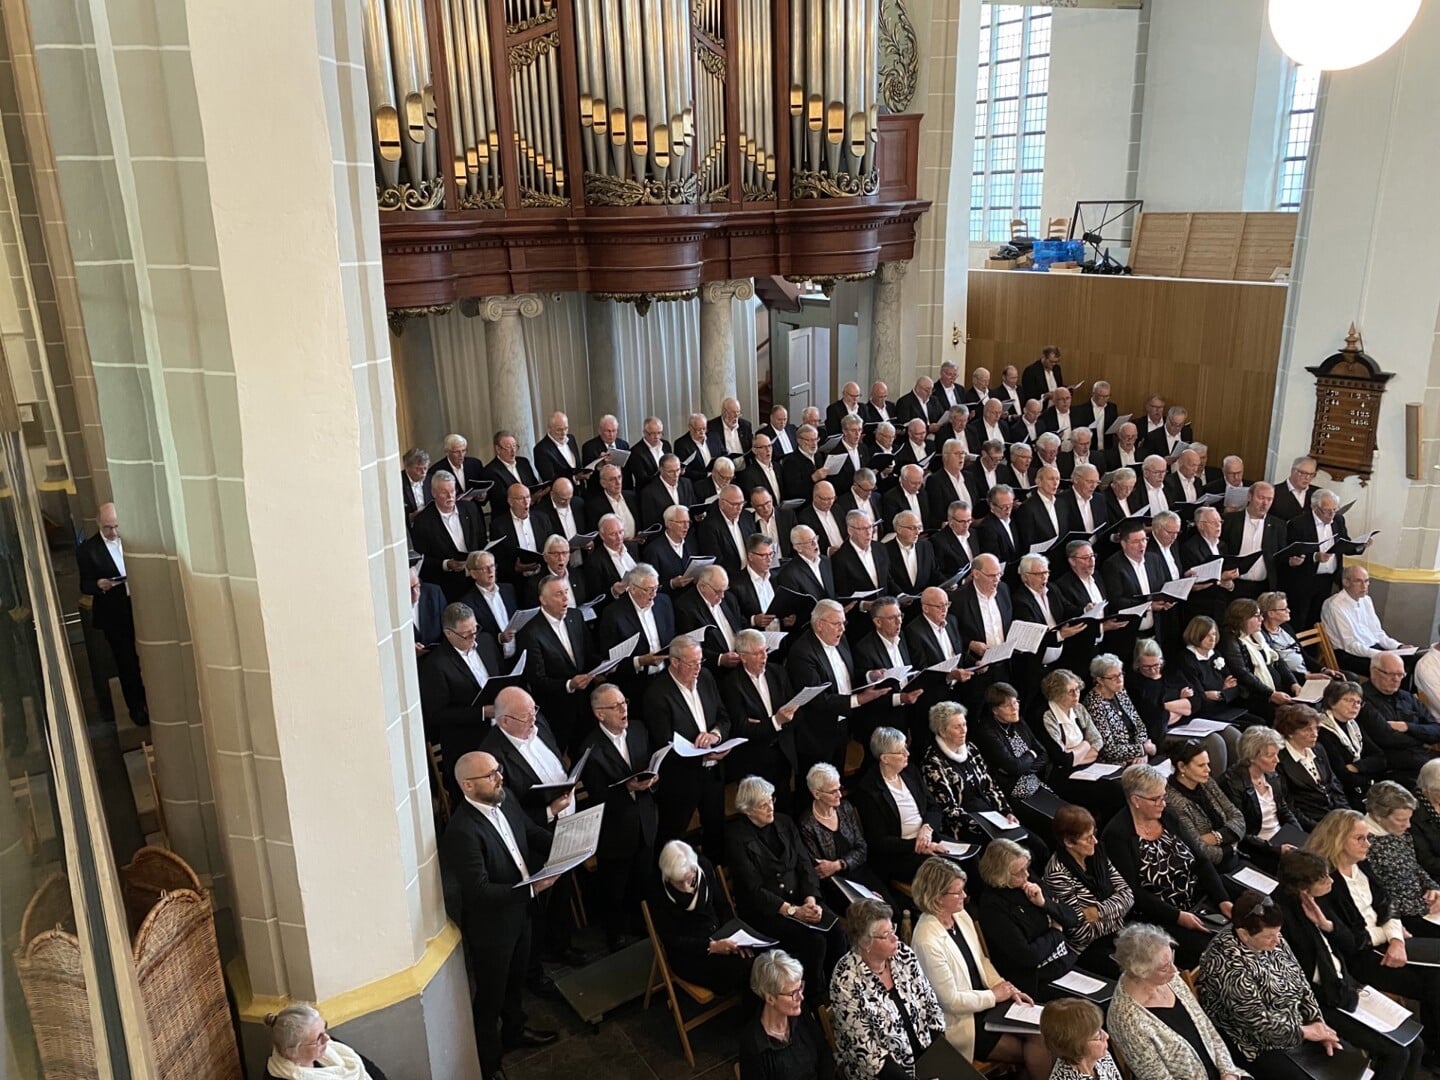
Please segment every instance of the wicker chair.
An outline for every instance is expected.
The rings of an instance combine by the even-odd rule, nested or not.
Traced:
[[[158,1079],[166,1080],[241,1080],[240,1063],[228,1006],[209,897],[192,869],[168,850],[146,846],[120,874],[135,969],[154,1044]],[[45,881],[26,906],[15,961],[47,1080],[84,1080],[97,1074],[84,975],[68,885],[61,873]]]

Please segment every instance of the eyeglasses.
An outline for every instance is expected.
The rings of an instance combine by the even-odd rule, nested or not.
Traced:
[[[871,940],[874,941],[888,941],[897,940],[897,936],[892,927],[883,932],[873,934]]]
[[[471,782],[480,781],[486,781],[499,776],[503,776],[504,771],[503,767],[497,763],[495,769],[490,772],[469,777],[462,778],[462,782],[467,781]]]
[[[463,641],[472,641],[476,639],[478,635],[478,628],[463,633],[454,629],[447,629],[445,632]]]
[[[322,1030],[315,1038],[299,1044],[301,1047],[314,1045],[317,1046],[322,1046],[330,1040],[327,1029]]]
[[[1155,803],[1166,803],[1168,796],[1164,793],[1152,796],[1142,795],[1136,795],[1136,797],[1144,801]]]
[[[786,991],[778,991],[775,996],[787,998],[793,1001],[798,1001],[803,997],[804,991],[803,983],[792,990]]]
[[[604,711],[623,710],[628,709],[628,701],[623,699],[617,702],[609,704],[601,704],[594,706],[596,711]]]
[[[524,725],[534,724],[538,717],[538,712],[533,711],[526,714],[501,714],[496,719],[508,719],[516,721]]]

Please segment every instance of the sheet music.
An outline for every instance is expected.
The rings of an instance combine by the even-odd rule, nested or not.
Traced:
[[[1378,990],[1365,985],[1360,991],[1356,1009],[1342,1011],[1380,1032],[1391,1032],[1410,1019],[1413,1014]]]
[[[805,687],[795,694],[789,701],[782,705],[781,709],[793,708],[798,709],[803,707],[811,701],[829,691],[829,684]]]
[[[1048,551],[1055,545],[1059,538],[1057,535],[1049,540],[1030,545],[1029,554],[1042,554]]]
[[[1130,607],[1120,609],[1119,614],[1123,616],[1138,615],[1142,616],[1149,612],[1151,608],[1151,602],[1147,600]]]
[[[1196,582],[1196,578],[1183,577],[1166,582],[1162,587],[1160,592],[1177,600],[1182,601],[1188,598]]]
[[[516,610],[502,632],[517,633],[532,619],[541,612],[539,607]]]
[[[841,453],[827,456],[824,467],[827,476],[835,476],[843,469],[845,465],[850,459],[848,454]]]
[[[686,758],[695,758],[717,753],[724,753],[747,742],[746,738],[740,737],[734,738],[709,747],[700,747],[677,733],[672,736],[671,746],[679,757]]]
[[[1277,880],[1249,866],[1244,866],[1230,875],[1236,882],[1269,896],[1279,884]]]
[[[778,944],[778,940],[755,936],[744,929],[739,929],[721,940],[731,942],[740,947],[761,948],[769,948]]]
[[[1008,640],[999,644],[988,646],[985,652],[980,659],[980,666],[988,665],[1002,662],[1011,658],[1016,651],[1015,646]]]
[[[996,827],[1003,830],[1013,829],[1019,827],[1017,822],[1012,822],[1003,815],[995,811],[979,811],[975,816],[987,821]]]
[[[1086,995],[1096,993],[1105,989],[1106,982],[1091,977],[1077,970],[1073,970],[1052,981],[1051,985],[1077,993]]]
[[[765,638],[767,652],[773,652],[779,648],[787,635],[785,631],[762,631]]]
[[[1224,496],[1224,504],[1226,508],[1238,508],[1247,505],[1250,489],[1248,485],[1236,487],[1227,487]]]
[[[1108,436],[1118,435],[1120,428],[1132,419],[1133,414],[1122,414],[1117,416],[1116,420],[1106,430],[1105,434]],[[1100,420],[1103,423],[1103,411]]]
[[[958,653],[953,656],[947,658],[925,669],[927,671],[947,674],[955,669],[966,658],[966,654],[962,653]]]
[[[1045,624],[1015,619],[1012,623],[1005,641],[1018,653],[1035,653],[1039,651],[1048,629]],[[989,649],[984,659],[989,660]]]
[[[695,579],[701,570],[716,563],[716,558],[712,556],[692,556],[683,572],[680,576],[682,580],[688,580]]]
[[[1331,681],[1328,677],[1308,677],[1302,686],[1295,700],[1309,703],[1321,701],[1325,691]]]
[[[1026,1005],[1019,1002],[1012,1002],[1004,1015],[1005,1019],[1021,1023],[1039,1026],[1042,1013],[1042,1007],[1038,1005]]]
[[[667,743],[652,754],[646,767],[633,774],[611,784],[611,788],[626,784],[629,780],[642,773],[657,773],[661,763],[672,749],[671,745]]]
[[[519,881],[515,887],[525,886],[544,879],[556,876],[582,864],[596,851],[605,807],[603,802],[584,811],[557,819],[549,858],[542,869]]]
[[[640,633],[636,634],[612,647],[607,656],[612,660],[624,659],[629,657],[640,640]]]
[[[1202,583],[1219,580],[1223,570],[1224,560],[1223,556],[1204,563],[1199,564],[1190,571],[1191,580],[1197,583]]]
[[[972,853],[975,849],[975,845],[950,841],[940,841],[939,844],[947,855],[958,857],[965,857]]]
[[[851,890],[860,898],[880,900],[883,902],[884,898],[873,890],[859,883],[843,877],[837,877],[836,880],[842,891]]]
[[[597,678],[619,667],[627,658],[626,656],[608,658],[586,674],[593,678]]]

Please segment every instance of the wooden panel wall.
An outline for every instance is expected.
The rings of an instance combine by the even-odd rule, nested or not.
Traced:
[[[1007,363],[1022,368],[1037,358],[1045,344],[1059,345],[1066,382],[1107,378],[1119,411],[1142,414],[1144,399],[1154,392],[1189,409],[1197,437],[1211,446],[1210,464],[1217,465],[1225,453],[1240,453],[1251,477],[1262,475],[1268,440],[1287,286],[1270,284],[981,270],[969,271],[967,366],[990,368],[993,381]],[[1080,389],[1076,401],[1088,399],[1089,386]]]
[[[1132,243],[1131,262],[1136,274],[1224,280],[1270,281],[1276,269],[1291,267],[1298,214],[1282,212],[1156,213],[1142,213]]]

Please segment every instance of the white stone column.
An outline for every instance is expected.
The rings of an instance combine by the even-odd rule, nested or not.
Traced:
[[[587,294],[584,305],[587,351],[593,414],[597,417],[606,413],[623,416],[623,384],[619,352],[616,340],[616,301],[596,299],[593,295]]]
[[[901,347],[902,335],[902,283],[910,264],[909,259],[882,263],[876,276],[874,290],[872,373],[874,379],[884,381],[891,389],[891,397],[897,397],[902,391],[904,375]]]
[[[537,318],[544,309],[543,300],[535,293],[485,298],[479,302],[478,313],[485,325],[488,370],[490,387],[493,430],[509,429],[516,437],[523,456],[535,443],[535,425],[528,360],[521,318]]]
[[[750,279],[714,281],[704,284],[700,290],[700,317],[701,367],[700,410],[708,417],[718,416],[724,399],[736,395],[736,371],[734,355],[734,322],[733,303],[736,299],[747,300],[754,296],[754,284]]]

